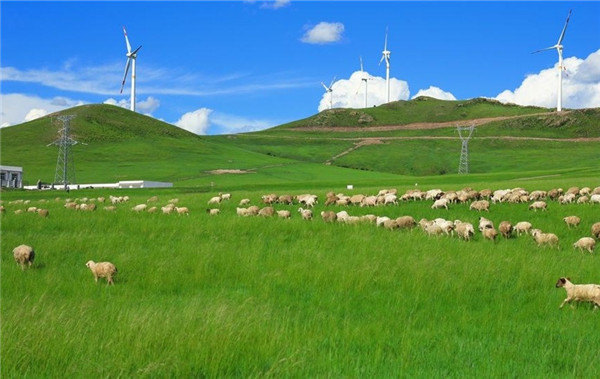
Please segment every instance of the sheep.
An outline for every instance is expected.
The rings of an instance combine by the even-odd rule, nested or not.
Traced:
[[[509,221],[502,221],[499,225],[499,230],[501,234],[504,238],[510,238],[513,230],[513,228]]]
[[[547,193],[547,197],[553,200],[557,199],[561,194],[562,194],[563,190],[559,188],[560,189],[552,189]]]
[[[593,195],[600,194],[600,186],[597,186],[599,187],[595,187],[592,191],[591,194]]]
[[[596,222],[598,223],[593,224],[591,228],[592,237],[593,235],[595,238],[600,240],[600,222]]]
[[[158,197],[157,196],[154,196],[150,197],[147,201],[147,203],[153,202],[157,202],[158,201]]]
[[[519,237],[522,233],[528,234],[532,227],[532,224],[528,222],[524,221],[517,223],[514,228],[514,229]]]
[[[454,231],[454,223],[450,221],[448,221],[442,218],[436,218],[433,222],[439,226],[443,231],[446,235],[453,235]]]
[[[163,214],[168,214],[172,213],[172,212],[175,208],[176,207],[172,204],[168,204],[167,206],[161,207]]]
[[[350,217],[348,213],[345,211],[341,211],[336,213],[337,221],[340,222],[344,222]]]
[[[581,250],[586,250],[592,254],[595,246],[595,241],[593,238],[589,237],[583,237],[573,244],[573,247],[577,249],[577,248]]]
[[[470,241],[474,234],[474,228],[472,224],[458,221],[457,224],[455,221],[455,225],[454,228],[458,237],[466,241]]]
[[[592,190],[591,189],[590,187],[584,187],[580,189],[579,194],[580,196],[589,195],[590,195]]]
[[[492,195],[492,191],[489,189],[484,189],[480,191],[479,192],[479,197],[481,198],[485,198],[489,199],[491,196]]]
[[[223,200],[230,200],[231,198],[231,194],[229,193],[224,193],[226,194],[219,193],[219,195],[222,201]]]
[[[448,200],[446,199],[437,199],[431,207],[431,209],[436,209],[443,208],[448,209]]]
[[[220,204],[222,199],[220,196],[217,196],[210,198],[207,204],[209,205],[212,204]]]
[[[114,206],[105,206],[102,208],[106,211],[115,211],[116,209],[116,207]]]
[[[479,200],[471,203],[469,210],[485,211],[489,212],[489,208],[490,204],[489,201],[485,200]]]
[[[279,195],[278,201],[279,203],[284,204],[292,205],[293,203],[293,197],[290,195],[281,195],[280,197]]]
[[[428,222],[424,229],[425,231],[429,236],[434,235],[441,235],[443,232],[442,228],[438,225],[433,222]]]
[[[357,224],[361,222],[361,217],[355,216],[349,216],[345,221],[346,224]]]
[[[399,228],[402,229],[408,228],[412,228],[416,226],[416,222],[414,218],[411,216],[403,216],[396,218],[396,224],[397,222]]]
[[[268,205],[272,204],[277,201],[278,197],[276,194],[267,194],[269,195],[265,195],[261,196],[263,203]]]
[[[278,210],[277,213],[278,217],[286,219],[289,219],[291,216],[291,212],[288,210]]]
[[[377,202],[377,197],[375,196],[366,196],[368,197],[364,197],[360,204],[360,207],[369,206],[376,206]]]
[[[531,210],[537,211],[538,209],[545,210],[543,211],[547,210],[547,206],[546,202],[542,201],[536,201],[531,204],[530,204],[528,209]]]
[[[440,189],[434,189],[427,191],[425,194],[425,200],[435,200],[440,199],[440,197],[444,194],[442,190]]]
[[[578,198],[576,202],[578,204],[584,204],[589,202],[589,197],[587,196],[582,196]]]
[[[349,199],[343,198],[345,199],[340,199],[336,201],[336,205],[341,206],[348,206],[349,204]]]
[[[300,207],[298,210],[304,220],[311,220],[313,216],[313,214],[312,210],[306,209],[304,209]]]
[[[36,207],[29,207],[28,209],[27,207],[27,212],[32,213],[36,213],[38,208]]]
[[[4,214],[6,211],[4,206],[0,206],[0,213]]]
[[[173,204],[173,205],[178,203],[179,201],[179,199],[178,198],[174,198],[169,200],[168,199],[168,204]]]
[[[567,295],[566,299],[561,304],[558,308],[563,308],[564,305],[574,300],[580,302],[592,302],[594,305],[594,309],[600,308],[600,285],[596,284],[582,284],[576,285],[571,282],[569,278],[561,277],[556,284],[556,288],[565,288]]]
[[[385,222],[385,221],[390,220],[390,218],[385,216],[381,216],[376,218],[376,226],[383,226]]]
[[[147,213],[156,213],[157,209],[157,207],[155,206],[152,207],[147,210]]]
[[[113,276],[117,274],[118,271],[114,264],[107,262],[99,262],[97,263],[91,260],[86,263],[86,267],[88,267],[92,272],[94,276],[95,282],[98,282],[98,278],[106,278],[108,285],[114,285]]]
[[[214,208],[210,209],[208,209],[206,210],[209,215],[218,215],[220,213],[220,209]]]
[[[32,247],[22,244],[24,245],[20,245],[13,249],[13,255],[15,260],[18,265],[20,265],[22,270],[25,270],[25,264],[27,263],[28,266],[31,267],[35,258],[35,253]]]
[[[238,216],[242,216],[245,217],[250,216],[250,213],[249,213],[247,208],[244,208],[236,207],[236,212]]]
[[[258,211],[258,215],[264,217],[271,217],[273,216],[275,212],[273,207],[268,206],[263,208]]]
[[[567,225],[570,229],[571,226],[577,227],[580,223],[581,219],[577,216],[566,216],[568,217],[564,217],[563,220]]]
[[[592,195],[591,196],[589,202],[592,203],[596,203],[600,204],[600,194],[594,194]]]
[[[97,200],[99,202],[104,203],[105,201],[105,197],[98,197]]]
[[[494,226],[492,221],[487,219],[483,217],[480,217],[479,220],[479,226],[478,230],[480,231],[484,231],[482,230],[488,228],[493,228]]]
[[[147,208],[147,204],[140,204],[133,207],[132,210],[139,213],[139,212],[143,211]]]
[[[189,209],[186,207],[175,207],[175,209],[179,215],[184,214],[189,216]]]
[[[493,241],[495,241],[496,237],[497,237],[498,233],[493,227],[487,227],[482,230],[482,234],[485,239],[489,239]]]
[[[537,191],[532,191],[529,196],[529,200],[534,201],[545,199],[547,195],[546,191],[535,190]]]
[[[394,194],[389,194],[389,193],[384,196],[384,205],[392,204],[396,205],[398,204],[397,200],[397,196]]]
[[[259,214],[260,208],[257,206],[251,206],[247,208],[247,212],[249,216],[255,216]]]
[[[19,215],[17,214],[22,214],[23,212],[23,210],[22,209],[18,209],[14,211],[14,214]]]
[[[571,187],[567,190],[566,194],[570,194],[577,195],[579,194],[579,187],[573,186],[575,187]]]
[[[339,197],[332,193],[328,193],[326,197],[325,206],[327,206],[332,204],[336,204],[336,202],[340,200]]]
[[[337,217],[337,215],[335,212],[331,211],[322,211],[321,214],[321,216],[324,222],[331,222],[336,221]]]
[[[91,211],[89,212],[95,211],[96,207],[96,204],[81,204],[78,209],[84,211]]]
[[[558,238],[555,234],[551,233],[542,233],[542,231],[538,229],[532,229],[531,234],[538,245],[539,246],[544,245],[548,245],[556,247],[558,249],[559,247],[558,242],[559,244],[559,240]]]
[[[576,196],[574,194],[570,193],[563,196],[559,196],[558,199],[559,203],[563,204],[567,204],[571,203],[575,200]]]
[[[368,214],[360,217],[361,221],[363,221],[373,224],[377,223],[376,222],[377,216],[372,214]]]
[[[38,209],[37,212],[40,216],[46,218],[44,217],[48,217],[49,213],[50,212],[46,209]]]
[[[312,207],[316,204],[317,204],[318,197],[315,195],[299,195],[297,198],[299,202],[300,203],[308,207]]]
[[[248,205],[250,203],[250,199],[244,198],[245,199],[241,199],[239,203],[239,206]]]
[[[398,224],[395,219],[391,219],[387,220],[383,223],[383,227],[390,230],[398,229]]]

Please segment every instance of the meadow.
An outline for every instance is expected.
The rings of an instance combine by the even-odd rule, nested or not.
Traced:
[[[600,220],[600,206],[550,203],[547,213],[527,211],[527,204],[496,204],[486,216],[495,222],[527,220],[543,230],[559,235],[561,249],[539,248],[529,236],[487,242],[478,233],[471,243],[452,237],[427,237],[421,230],[390,231],[370,225],[325,224],[320,218],[303,222],[294,206],[276,205],[292,211],[292,220],[237,217],[234,209],[245,196],[258,205],[261,194],[314,192],[322,199],[325,192],[374,193],[382,186],[359,186],[353,191],[344,190],[342,177],[331,177],[332,183],[261,185],[233,191],[233,200],[220,206],[221,215],[208,216],[206,202],[221,187],[210,192],[197,187],[154,190],[73,190],[68,197],[130,195],[130,202],[119,205],[116,212],[80,212],[64,209],[64,192],[2,192],[7,213],[2,215],[1,271],[2,275],[1,375],[6,377],[173,376],[476,376],[597,377],[600,340],[597,313],[587,303],[558,310],[566,292],[553,286],[560,276],[570,276],[575,283],[600,282],[598,256],[573,250],[571,244],[589,232],[591,224]],[[407,202],[396,206],[347,209],[350,214],[458,218],[476,224],[479,215],[462,203],[447,210],[430,210],[431,202]],[[597,177],[572,172],[571,176],[515,181],[499,176],[498,183],[518,185],[531,189],[573,185],[600,186]],[[157,194],[161,205],[174,196],[190,209],[190,216],[135,213],[129,208]],[[114,262],[119,270],[114,287],[95,282],[84,262],[90,260]],[[459,189],[469,179],[477,189],[496,186],[495,178],[454,177],[447,184],[438,177],[427,178],[428,188]],[[37,254],[33,268],[22,272],[12,259],[12,249],[23,242],[34,247]],[[25,205],[7,205],[13,199],[31,199],[31,204],[51,210],[47,220],[33,214],[12,214]],[[569,230],[561,220],[572,213],[583,218],[580,227]],[[414,183],[396,178],[396,187],[401,192],[414,187]],[[314,211],[343,209],[320,203]],[[39,198],[52,200],[41,204]]]

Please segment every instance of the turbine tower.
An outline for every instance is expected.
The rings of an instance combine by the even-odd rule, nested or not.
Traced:
[[[389,104],[390,100],[390,82],[389,78],[390,66],[390,58],[391,52],[387,49],[387,45],[388,31],[386,27],[386,33],[384,45],[384,49],[382,52],[382,56],[379,64],[381,65],[385,58],[386,66],[386,79],[387,97],[387,101]]]
[[[457,126],[457,130],[462,143],[461,150],[461,154],[459,164],[458,174],[469,174],[468,153],[468,143],[473,133],[474,129],[474,125],[472,125],[468,127],[463,127]],[[465,132],[468,131],[468,135],[463,135],[462,132]]]
[[[557,101],[557,112],[562,112],[562,72],[565,68],[563,66],[563,59],[562,52],[563,48],[562,43],[567,27],[570,17],[572,10],[569,11],[567,18],[561,34],[556,45],[543,49],[535,51],[532,54],[548,50],[556,49],[558,54],[559,59],[558,64],[558,78]]]
[[[365,73],[363,69],[363,65],[362,56],[360,58],[360,63],[361,73],[363,74],[361,79],[364,83],[364,90],[365,88],[364,97],[364,108],[367,108],[368,104],[367,97],[368,99],[368,80],[373,80],[367,75],[369,74],[365,75]],[[356,94],[358,94],[358,92],[359,88],[357,88]]]
[[[136,60],[138,51],[142,48],[141,44],[135,51],[131,51],[131,46],[127,34],[125,27],[123,25],[123,30],[125,38],[127,50],[127,59],[124,76],[120,92],[121,93],[123,92],[123,88],[125,84],[128,72],[130,65],[132,66],[131,87],[131,103],[130,107],[131,111],[135,111],[135,100],[136,90],[135,86],[136,76]]]
[[[329,104],[329,109],[332,109],[332,95],[333,89],[332,91],[332,86],[335,81],[336,77],[334,76],[329,86],[326,86],[322,81],[321,83],[324,88],[329,94],[329,100],[330,106]]]

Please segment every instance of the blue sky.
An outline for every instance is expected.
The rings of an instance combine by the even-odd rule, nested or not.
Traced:
[[[330,82],[334,75],[341,80],[339,97],[356,95],[348,88],[343,94],[343,85],[359,67],[358,56],[362,54],[366,71],[373,76],[385,77],[385,65],[379,65],[385,30],[389,26],[389,49],[391,53],[391,76],[405,82],[410,92],[398,96],[413,97],[418,91],[434,86],[460,99],[482,96],[495,97],[506,90],[513,91],[523,85],[522,95],[510,97],[515,102],[537,101],[537,91],[550,92],[544,86],[557,59],[555,50],[533,55],[529,52],[556,44],[569,9],[573,12],[564,42],[564,57],[578,57],[566,66],[572,70],[566,81],[584,77],[578,66],[600,48],[600,2],[283,2],[279,4],[255,2],[1,2],[1,50],[3,121],[12,124],[20,122],[28,106],[47,112],[78,103],[100,103],[110,99],[125,103],[129,96],[129,77],[122,95],[118,92],[126,60],[122,25],[126,25],[132,46],[143,45],[137,59],[138,101],[146,101],[139,110],[169,122],[177,122],[184,114],[201,115],[202,133],[212,134],[262,128],[308,116],[316,112],[324,93],[319,81]],[[600,77],[590,68],[582,81],[590,85],[583,94],[574,83],[572,93],[566,90],[567,107],[600,106],[594,101],[576,99],[600,97]],[[305,33],[321,22],[343,25],[327,43],[306,43]],[[532,74],[541,84],[525,88],[524,79]]]

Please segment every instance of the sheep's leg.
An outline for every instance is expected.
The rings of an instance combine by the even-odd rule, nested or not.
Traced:
[[[98,277],[95,273],[94,275],[94,277],[96,284],[98,281]]]
[[[573,299],[569,297],[567,297],[561,304],[559,307],[560,309],[564,307],[565,304],[570,302]]]

